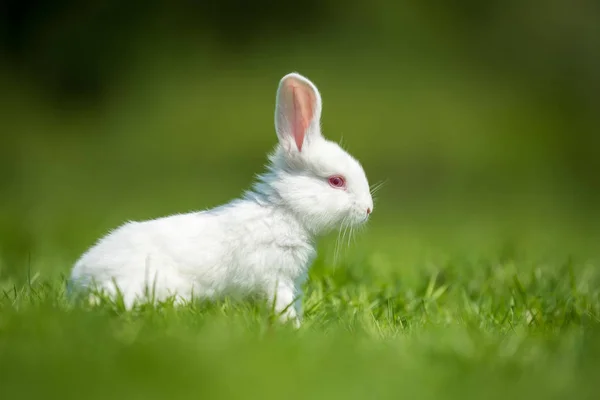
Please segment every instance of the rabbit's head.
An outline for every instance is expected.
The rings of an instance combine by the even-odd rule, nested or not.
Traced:
[[[269,174],[263,177],[261,184],[281,205],[295,214],[309,230],[316,234],[325,233],[342,225],[355,225],[365,223],[373,210],[373,202],[367,178],[361,164],[337,144],[324,138],[321,133],[320,122],[322,104],[319,92],[314,84],[300,74],[292,73],[282,78],[277,91],[275,115],[275,126],[279,143],[270,158]]]

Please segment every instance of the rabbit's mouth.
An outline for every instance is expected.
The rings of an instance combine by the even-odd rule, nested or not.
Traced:
[[[362,214],[354,214],[351,225],[356,226],[361,226],[367,223],[370,218],[370,215],[365,213],[360,213]]]
[[[358,223],[358,225],[363,225],[367,223],[369,219],[369,215],[366,215],[362,217]]]

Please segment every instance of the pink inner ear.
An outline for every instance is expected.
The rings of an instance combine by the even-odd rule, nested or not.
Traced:
[[[299,151],[301,151],[306,133],[314,114],[313,107],[315,101],[314,96],[310,89],[301,83],[295,82],[291,82],[292,95],[293,101],[293,117],[292,126],[294,138]]]

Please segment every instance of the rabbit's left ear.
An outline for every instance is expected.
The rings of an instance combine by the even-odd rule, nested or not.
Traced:
[[[276,98],[275,121],[276,132],[280,142],[287,149],[294,147],[301,152],[304,144],[308,141],[320,136],[321,97],[315,85],[304,77],[296,73],[292,73],[283,77],[279,85]]]

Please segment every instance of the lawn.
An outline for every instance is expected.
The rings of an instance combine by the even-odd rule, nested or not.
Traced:
[[[369,253],[357,245],[336,263],[329,257],[320,257],[311,272],[311,279],[305,290],[306,323],[298,330],[275,323],[269,309],[262,303],[190,304],[184,307],[140,305],[130,313],[109,299],[93,309],[66,299],[63,280],[32,273],[24,285],[4,285],[0,306],[0,389],[3,399],[22,398],[284,398],[547,398],[594,398],[600,353],[600,265],[583,258],[532,259],[507,246],[487,256],[479,248],[469,252],[425,253],[426,245],[401,252]],[[363,242],[373,242],[366,238],[379,232],[365,232]],[[402,259],[403,252],[415,255],[413,259]],[[322,253],[333,254],[325,244]]]

